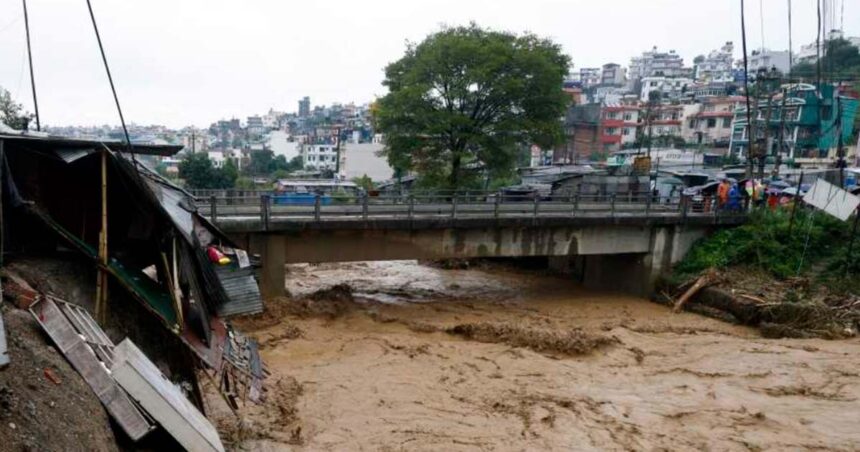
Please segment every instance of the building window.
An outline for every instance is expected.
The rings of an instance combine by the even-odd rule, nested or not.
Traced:
[[[728,128],[731,127],[732,118],[726,117],[727,118],[723,118],[723,123],[722,127],[724,128]]]
[[[625,121],[629,121],[632,120],[632,113],[625,113],[624,115],[624,119]]]
[[[631,129],[629,128],[626,128],[622,129],[622,135],[626,136],[630,135],[631,131]]]
[[[709,118],[707,121],[707,128],[714,128],[716,125],[716,119],[714,118]]]
[[[606,134],[609,135],[616,135],[617,129],[611,127],[606,129]]]

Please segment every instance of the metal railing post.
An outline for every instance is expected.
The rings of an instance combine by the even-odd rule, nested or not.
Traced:
[[[610,198],[611,216],[614,217],[615,215],[616,193],[612,193]]]
[[[414,196],[410,194],[409,198],[408,199],[408,217],[410,221],[413,220],[414,212]]]
[[[217,223],[217,209],[216,202],[217,204],[217,199],[215,195],[211,195],[213,196],[210,196],[210,220],[213,224]]]
[[[369,200],[367,194],[364,194],[362,198],[362,216],[364,220],[367,220],[368,216],[368,206]]]
[[[318,194],[315,195],[314,206],[314,217],[315,221],[319,222],[321,218],[321,196]]]
[[[574,215],[579,210],[579,206],[580,194],[578,193],[574,194],[573,209]]]
[[[646,217],[650,214],[651,204],[652,203],[653,193],[649,191],[646,197],[645,208],[645,213]]]
[[[681,215],[682,222],[686,222],[686,219],[688,212],[690,202],[690,198],[682,195],[680,199]]]
[[[501,198],[500,194],[496,194],[495,198],[494,199],[494,219],[498,219],[500,215],[500,208]]]
[[[268,194],[262,194],[260,198],[261,205],[260,207],[261,223],[263,230],[269,230],[269,204],[270,198]]]
[[[539,212],[540,200],[540,196],[536,194],[534,198],[534,200],[533,217],[537,217]]]
[[[457,217],[457,207],[458,203],[457,200],[457,196],[455,193],[452,197],[452,203],[451,218],[456,219]]]

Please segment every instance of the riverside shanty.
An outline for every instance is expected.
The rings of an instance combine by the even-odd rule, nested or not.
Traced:
[[[0,133],[0,184],[2,208],[2,260],[5,296],[21,308],[29,309],[73,367],[84,378],[128,437],[136,442],[160,425],[177,443],[190,450],[223,450],[217,433],[206,419],[199,376],[217,388],[234,411],[245,401],[260,402],[265,398],[265,374],[256,343],[233,329],[224,319],[232,315],[262,312],[262,302],[254,274],[255,260],[195,210],[194,198],[139,162],[150,155],[167,156],[180,151],[180,146],[132,145],[117,142],[81,140],[12,131]],[[63,298],[35,282],[40,271],[50,268],[64,268],[57,280],[75,277],[80,283]],[[103,388],[119,386],[106,396]],[[91,354],[76,352],[83,347],[91,349]],[[143,420],[130,427],[129,418]],[[95,296],[76,296],[94,292]]]

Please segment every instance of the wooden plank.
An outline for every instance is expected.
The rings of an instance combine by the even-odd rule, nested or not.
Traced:
[[[95,353],[74,329],[72,324],[52,299],[44,297],[31,306],[30,311],[38,322],[52,339],[66,358],[91,388],[110,414],[133,441],[137,441],[147,434],[153,427],[131,401],[97,358]]]
[[[10,361],[7,352],[7,343],[6,339],[5,328],[3,320],[2,313],[0,313],[0,368],[2,368],[9,364]]]

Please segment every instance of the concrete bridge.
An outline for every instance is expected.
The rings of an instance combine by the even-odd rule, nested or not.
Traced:
[[[694,206],[681,198],[659,199],[644,197],[558,197],[547,199],[512,200],[482,196],[456,196],[445,199],[423,199],[416,197],[359,198],[325,205],[319,196],[311,205],[279,205],[266,194],[245,199],[230,198],[201,200],[200,211],[247,249],[261,256],[263,267],[260,280],[265,297],[275,297],[284,294],[285,264],[377,260],[547,256],[553,269],[572,273],[587,286],[642,294],[650,291],[657,276],[684,256],[694,242],[715,228],[737,225],[746,220],[744,215],[729,213],[715,213],[706,206]]]

